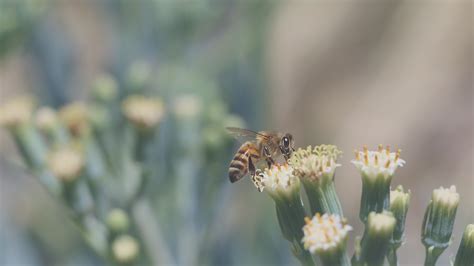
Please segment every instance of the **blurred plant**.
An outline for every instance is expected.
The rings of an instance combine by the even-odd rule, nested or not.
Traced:
[[[19,47],[19,45],[27,39],[37,21],[45,11],[49,1],[47,0],[37,0],[33,1],[0,1],[0,59],[10,52],[12,50]]]
[[[35,108],[34,101],[28,97],[17,98],[0,107],[0,124],[11,133],[29,170],[33,173],[51,194],[66,206],[71,218],[79,227],[85,239],[95,251],[110,262],[118,264],[178,264],[195,265],[208,258],[200,257],[201,251],[210,247],[197,245],[205,238],[210,225],[215,224],[221,214],[211,207],[220,192],[225,180],[218,178],[225,168],[219,165],[202,163],[223,155],[233,145],[223,129],[227,126],[243,126],[242,119],[228,113],[216,90],[208,90],[207,94],[199,95],[183,91],[175,91],[173,83],[158,79],[164,91],[160,97],[145,89],[121,89],[125,94],[119,94],[120,83],[109,75],[100,75],[95,83],[91,100],[68,104],[57,111],[49,107]],[[194,87],[213,83],[195,74],[191,83]],[[166,234],[163,226],[173,225],[173,232],[178,232],[178,236]],[[176,70],[176,78],[181,79],[179,75],[190,71]],[[198,179],[207,176],[215,177],[202,180]],[[211,139],[201,132],[209,132]],[[134,84],[127,79],[124,84]],[[160,202],[166,202],[167,206],[161,206]],[[214,113],[219,105],[219,114]]]
[[[356,239],[354,256],[350,262],[346,252],[347,233],[353,229],[342,216],[342,209],[335,189],[334,178],[335,168],[340,166],[336,160],[341,153],[334,145],[321,145],[313,148],[309,147],[295,151],[285,165],[275,164],[252,179],[259,192],[266,191],[275,202],[277,219],[284,237],[290,242],[293,253],[302,265],[363,265],[383,265],[386,257],[390,265],[398,265],[397,251],[403,243],[406,217],[410,198],[410,192],[405,192],[401,185],[390,192],[390,184],[396,169],[406,162],[400,158],[400,150],[394,153],[380,144],[377,151],[369,151],[365,146],[362,152],[356,151],[356,159],[351,161],[361,173],[363,186],[361,199],[360,220],[366,225],[363,236]],[[427,248],[425,265],[434,265],[438,257],[451,242],[451,234],[459,198],[454,185],[449,189],[442,188],[434,190],[432,199],[425,215],[422,232],[422,240]],[[471,261],[474,250],[470,242],[472,228],[468,226],[460,246],[456,260],[457,265]],[[307,213],[315,213],[312,219],[305,217]],[[305,205],[304,197],[308,199],[309,207]],[[314,257],[307,255],[308,250]],[[300,190],[300,184],[305,188]]]

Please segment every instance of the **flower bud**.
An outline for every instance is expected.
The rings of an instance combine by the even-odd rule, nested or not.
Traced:
[[[135,238],[129,235],[121,235],[114,240],[112,244],[112,252],[115,259],[120,263],[128,263],[132,261],[138,256],[139,252],[139,245]]]
[[[456,186],[452,186],[449,188],[440,187],[439,189],[435,189],[432,194],[432,198],[426,210],[422,227],[422,241],[425,246],[427,252],[426,261],[428,265],[433,265],[444,250],[450,245],[452,232],[458,205],[459,203],[460,197],[456,190]]]
[[[361,246],[359,256],[357,259],[358,263],[362,263],[362,265],[383,265],[383,262],[388,250],[389,244],[396,224],[396,220],[390,212],[377,213],[371,212],[368,216],[366,230],[360,244]]]
[[[391,243],[393,245],[397,248],[402,244],[405,226],[405,222],[410,200],[410,191],[404,193],[403,186],[399,186],[394,190],[390,191],[390,210],[394,216],[397,222],[392,238]]]
[[[68,128],[72,135],[77,136],[84,136],[88,134],[90,130],[88,119],[88,108],[85,103],[79,102],[75,102],[62,107],[59,111],[59,115],[60,119],[64,124]]]
[[[474,265],[474,224],[469,224],[466,228],[463,235],[460,245],[458,249],[454,263],[454,266],[459,266]]]
[[[192,119],[198,116],[202,110],[202,102],[200,98],[195,95],[189,94],[185,95],[182,95],[178,96],[174,102],[174,112],[179,119],[183,119],[184,120],[188,119]]]
[[[113,209],[108,213],[106,221],[108,226],[112,231],[117,232],[123,232],[129,229],[129,219],[127,213],[125,212],[121,209]]]
[[[102,75],[98,77],[94,83],[93,90],[92,92],[95,99],[100,102],[108,102],[116,98],[118,93],[118,85],[116,81],[113,77],[108,74],[102,74]]]

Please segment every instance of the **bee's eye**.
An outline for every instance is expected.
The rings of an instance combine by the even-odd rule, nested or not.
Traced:
[[[284,137],[283,139],[283,143],[285,147],[289,147],[290,144],[289,141],[288,137]]]

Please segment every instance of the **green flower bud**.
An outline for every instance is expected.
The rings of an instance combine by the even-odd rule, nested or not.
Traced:
[[[105,102],[109,102],[112,100],[116,99],[118,92],[118,85],[116,81],[111,75],[107,74],[103,74],[96,79],[94,83],[92,92],[93,96],[97,101],[107,103]]]
[[[130,223],[129,218],[126,212],[121,209],[112,209],[108,214],[106,220],[107,225],[112,231],[117,232],[124,232],[128,230]]]
[[[433,191],[432,198],[426,210],[422,227],[422,241],[426,248],[426,256],[425,265],[434,265],[436,261],[443,251],[450,245],[452,232],[460,197],[456,190],[456,186],[452,186],[449,188],[445,188],[441,187]]]
[[[354,259],[358,262],[353,264],[360,265],[358,264],[366,265],[383,265],[383,262],[388,250],[391,238],[396,225],[396,220],[390,212],[377,213],[371,212],[368,217],[367,222],[366,229],[360,245],[361,245],[360,250],[359,257]]]
[[[390,191],[390,210],[394,216],[397,222],[392,238],[392,244],[398,247],[402,244],[403,240],[405,226],[405,222],[410,200],[410,191],[404,192],[403,186],[399,186],[394,190]]]
[[[404,165],[405,161],[400,158],[400,149],[397,153],[391,152],[389,146],[385,149],[380,144],[377,151],[369,151],[365,146],[363,152],[355,151],[355,159],[351,161],[361,173],[362,179],[362,191],[361,204],[359,216],[361,221],[365,223],[369,213],[374,212],[378,213],[389,209],[390,185],[393,176],[396,169]]]
[[[313,148],[309,146],[305,149],[301,149],[301,148],[294,152],[288,162],[294,169],[294,173],[301,181],[303,185],[309,201],[310,207],[312,213],[326,213],[337,214],[342,217],[343,213],[342,208],[335,190],[334,181],[335,169],[341,165],[337,163],[337,158],[341,153],[336,146],[330,145],[321,145]]]
[[[458,249],[454,263],[454,266],[461,266],[474,265],[474,224],[469,224],[466,228],[463,235],[460,245]]]
[[[155,128],[159,123],[162,119],[164,115],[164,105],[160,98],[156,98],[146,97],[142,95],[131,95],[126,98],[123,102],[122,106],[122,110],[125,116],[137,129],[146,131]]]

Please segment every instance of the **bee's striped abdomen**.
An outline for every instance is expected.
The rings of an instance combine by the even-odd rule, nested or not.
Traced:
[[[249,170],[249,158],[251,157],[256,159],[258,157],[258,153],[254,144],[250,142],[246,142],[239,148],[233,159],[230,164],[229,169],[229,180],[233,183],[239,180],[247,174]]]

